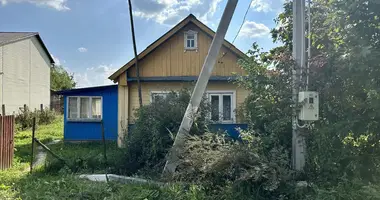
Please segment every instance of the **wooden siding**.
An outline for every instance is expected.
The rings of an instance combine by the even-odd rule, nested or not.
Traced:
[[[141,77],[173,76],[197,76],[199,75],[204,61],[208,52],[209,47],[213,38],[208,35],[190,22],[189,24],[179,31],[164,43],[159,46],[143,59],[139,62],[140,74]],[[212,74],[214,76],[230,76],[234,73],[243,74],[244,72],[237,63],[238,59],[238,56],[225,46],[222,46],[217,62]],[[185,51],[184,46],[184,32],[190,30],[190,29],[198,32],[198,50],[189,50]],[[129,77],[136,77],[136,70],[134,66],[127,71]],[[126,76],[124,72],[121,76]]]
[[[119,84],[118,87],[118,138],[117,142],[119,147],[123,147],[124,145],[124,140],[128,131],[129,103],[129,90],[128,86],[124,86]]]
[[[184,82],[141,82],[143,104],[149,104],[151,99],[150,95],[151,91],[178,91],[182,89],[190,89],[194,87],[196,83]],[[209,82],[208,86],[206,90],[221,91],[232,90],[236,90],[236,109],[243,103],[245,99],[248,95],[248,91],[244,89],[239,87],[235,84],[227,82]],[[130,83],[129,86],[129,123],[133,123],[135,109],[139,108],[137,85],[137,83]],[[238,123],[242,121],[238,116],[237,121]],[[119,113],[120,111],[120,103],[119,105]]]

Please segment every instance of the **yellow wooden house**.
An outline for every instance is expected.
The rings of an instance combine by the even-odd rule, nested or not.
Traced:
[[[138,55],[141,87],[143,104],[149,104],[155,95],[163,96],[171,91],[177,91],[183,88],[192,88],[199,75],[206,56],[215,32],[197,19],[191,14],[184,19],[162,36],[150,45]],[[245,57],[245,54],[238,49],[232,44],[225,40],[223,44],[207,88],[207,95],[210,101],[213,112],[220,112],[218,113],[211,113],[212,120],[226,129],[233,129],[237,125],[243,126],[241,119],[236,118],[236,108],[244,101],[248,94],[246,90],[231,82],[237,74],[244,74],[244,72],[237,62],[239,58]],[[136,74],[135,59],[132,59],[108,78],[118,83],[118,129],[120,139],[126,128],[134,121],[133,110],[139,107],[137,79]]]

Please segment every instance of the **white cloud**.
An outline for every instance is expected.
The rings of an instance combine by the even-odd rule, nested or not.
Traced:
[[[74,79],[77,83],[77,87],[87,87],[105,85],[113,84],[113,82],[107,78],[118,69],[116,68],[115,68],[111,65],[98,65],[100,66],[87,68],[85,72],[81,73],[75,73],[74,71]]]
[[[143,18],[148,20],[152,20],[160,24],[171,25],[178,23],[182,19],[190,13],[196,13],[195,15],[204,22],[208,23],[209,21],[214,15],[217,9],[218,5],[222,0],[160,0],[133,0],[133,8],[134,10],[133,15],[137,17]]]
[[[70,9],[67,5],[67,0],[0,0],[0,3],[4,6],[9,3],[30,3],[39,6],[49,7],[55,9],[59,11],[63,11],[70,10]]]
[[[264,13],[270,12],[274,12],[279,13],[283,11],[283,5],[286,1],[290,1],[288,0],[253,0],[250,6],[254,11],[261,12],[266,12]]]
[[[274,3],[270,1],[272,0],[253,0],[251,4],[251,8],[258,12],[267,12],[272,11],[271,3]]]
[[[62,65],[61,64],[61,63],[59,59],[57,58],[59,57],[55,57],[53,54],[50,54],[54,61],[56,66]]]
[[[79,49],[78,47],[78,51],[82,53],[84,53],[88,51],[88,49],[84,47],[80,47]]]
[[[269,35],[270,31],[270,29],[266,26],[264,24],[253,22],[255,21],[245,21],[239,34],[239,37],[256,38],[265,36]]]

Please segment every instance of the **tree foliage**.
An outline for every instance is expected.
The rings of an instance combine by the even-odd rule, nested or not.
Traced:
[[[331,192],[332,188],[340,189],[355,185],[355,189],[361,188],[361,184],[370,182],[376,184],[379,173],[378,167],[380,163],[380,78],[380,23],[380,2],[375,0],[350,0],[346,1],[336,0],[314,0],[311,8],[312,18],[312,55],[310,69],[310,81],[309,90],[320,92],[320,120],[314,123],[306,138],[307,146],[307,166],[305,170],[305,180],[332,187],[325,190]],[[239,62],[248,73],[248,77],[242,77],[239,84],[250,90],[251,94],[245,103],[243,111],[253,132],[265,141],[263,145],[267,146],[269,150],[278,145],[287,149],[291,153],[291,125],[290,121],[291,89],[291,71],[295,65],[292,60],[292,2],[284,4],[285,11],[275,20],[278,26],[271,31],[273,40],[284,44],[267,52],[261,52],[259,47],[255,43],[249,53],[250,57]],[[317,195],[322,190],[316,189]]]
[[[63,66],[52,66],[50,72],[51,70],[51,89],[55,91],[70,89],[74,88],[76,85],[76,81],[75,83],[73,74],[68,73],[67,70],[64,69]]]
[[[175,136],[176,135],[191,96],[190,91],[186,90],[181,90],[179,93],[171,92],[164,98],[157,97],[151,104],[143,106],[136,110],[135,113],[136,119],[133,127],[130,127],[130,133],[126,139],[127,153],[126,162],[128,173],[134,173],[140,170],[147,171],[153,171],[159,174],[162,170],[166,160],[166,156],[173,144]],[[197,115],[190,133],[195,134],[204,133],[208,125],[207,115],[209,108],[207,101],[203,100],[200,107],[200,111]]]

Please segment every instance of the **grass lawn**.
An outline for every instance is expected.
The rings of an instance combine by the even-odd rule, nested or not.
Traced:
[[[16,133],[15,138],[15,153],[14,164],[12,168],[4,171],[0,171],[0,199],[44,199],[48,200],[59,199],[162,199],[203,199],[197,187],[184,188],[177,185],[173,185],[163,188],[151,185],[127,185],[113,182],[107,183],[92,182],[78,178],[78,175],[84,173],[104,173],[104,169],[103,148],[102,143],[64,143],[62,142],[49,146],[53,151],[59,155],[66,161],[67,165],[64,165],[52,156],[48,154],[45,166],[42,166],[34,170],[32,174],[29,173],[29,168],[32,130],[27,130]],[[38,126],[36,133],[36,137],[41,141],[45,143],[58,139],[63,140],[63,117],[59,116],[52,124]],[[115,142],[107,142],[107,160],[109,173],[122,174],[123,155],[124,151],[117,148]]]

